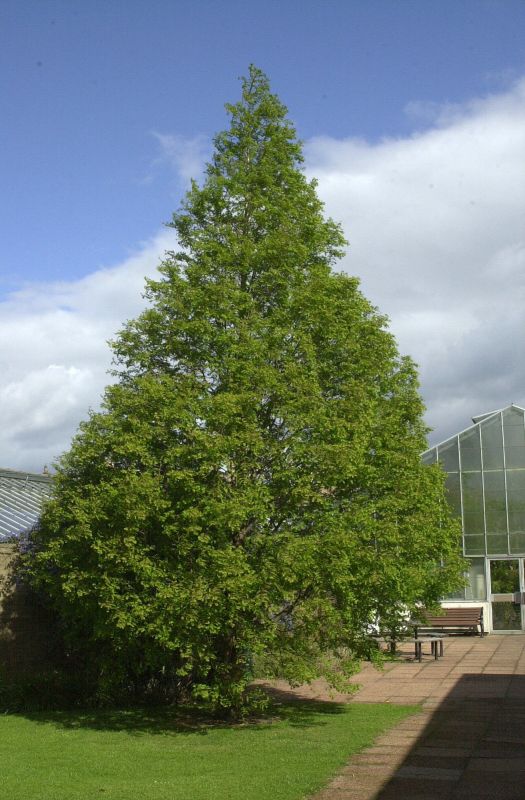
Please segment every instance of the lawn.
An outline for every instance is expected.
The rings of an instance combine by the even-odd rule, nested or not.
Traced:
[[[199,722],[192,718],[174,717],[173,712],[145,710],[103,712],[8,714],[0,716],[0,760],[2,772],[2,800],[91,800],[97,797],[120,800],[299,800],[327,783],[352,753],[370,744],[380,733],[415,710],[411,707],[352,703],[347,706],[315,703],[276,706],[273,720],[234,726]]]

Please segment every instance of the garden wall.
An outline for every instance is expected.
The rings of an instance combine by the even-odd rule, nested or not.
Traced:
[[[6,677],[12,677],[37,673],[54,662],[56,641],[49,613],[39,603],[32,592],[19,581],[15,580],[14,569],[16,561],[16,548],[13,544],[0,543],[0,670]]]

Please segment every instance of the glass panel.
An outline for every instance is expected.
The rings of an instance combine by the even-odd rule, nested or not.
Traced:
[[[512,469],[521,468],[525,468],[525,448],[520,446],[520,447],[505,446],[505,450],[506,464],[507,468]]]
[[[491,534],[487,533],[487,553],[490,555],[504,555],[508,554],[508,541],[507,534]]]
[[[503,471],[484,472],[485,507],[486,519],[486,527],[487,533],[507,533],[507,515],[505,493],[505,477]]]
[[[459,437],[461,460],[461,470],[481,470],[481,457],[480,440],[479,427],[466,432]]]
[[[486,591],[485,568],[485,558],[473,558],[470,563],[466,562],[466,569],[464,574],[467,581],[467,586],[449,595],[444,599],[449,600],[485,601],[487,598]]]
[[[503,446],[501,422],[501,415],[499,414],[494,417],[489,418],[487,421],[480,424],[483,453],[483,465],[484,469],[503,469]]]
[[[504,631],[511,630],[521,630],[521,608],[520,603],[509,602],[492,602],[492,608],[493,630],[500,630]]]
[[[484,535],[484,517],[482,511],[478,511],[474,512],[464,512],[463,517],[463,526],[465,535],[472,535],[477,534]]]
[[[438,458],[446,472],[454,472],[459,470],[459,455],[457,437],[444,444],[438,446]]]
[[[519,563],[517,559],[501,561],[490,561],[491,579],[492,607],[493,630],[521,630],[521,607],[519,602],[514,602],[512,595],[520,590],[519,569]],[[503,599],[506,594],[508,599]]]
[[[466,599],[465,596],[465,589],[460,589],[458,591],[445,596],[443,599],[446,601],[463,601]]]
[[[507,491],[509,506],[509,516],[510,547],[512,553],[521,553],[525,552],[525,470],[512,470],[507,472]]]
[[[507,491],[509,507],[509,512],[525,512],[525,470],[509,470],[507,473]]]
[[[461,519],[461,508],[460,485],[460,480],[459,473],[447,473],[445,481],[445,484],[447,492],[447,498],[454,513]]]
[[[485,552],[485,539],[484,535],[465,535],[464,540],[465,555],[483,555]]]
[[[505,446],[506,467],[509,469],[521,468],[525,468],[525,434],[524,417],[523,413],[515,409],[507,409],[503,414],[503,419]]]
[[[481,472],[462,473],[463,520],[464,530],[465,534],[479,534],[484,533],[485,529],[484,522]]]
[[[487,597],[485,573],[485,559],[472,559],[469,569],[468,576],[469,584],[466,591],[466,599],[476,601],[484,601]]]
[[[462,483],[463,505],[464,510],[471,512],[483,510],[483,502],[482,487],[481,472],[471,472],[462,475]]]
[[[512,554],[521,555],[525,556],[525,531],[522,531],[518,533],[511,533],[509,538],[510,540],[510,551]]]
[[[512,533],[519,533],[525,530],[525,511],[520,511],[518,512],[509,512],[509,531]]]
[[[516,558],[511,560],[493,561],[490,562],[491,576],[491,590],[492,594],[506,594],[520,592],[519,566],[519,562]]]
[[[435,447],[433,449],[423,454],[422,458],[422,462],[427,465],[430,465],[436,462],[437,458],[437,451]]]

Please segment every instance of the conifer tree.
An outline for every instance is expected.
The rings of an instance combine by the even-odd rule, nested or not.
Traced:
[[[114,343],[117,381],[106,389],[101,412],[91,414],[58,466],[54,499],[46,509],[28,562],[33,582],[47,593],[65,623],[71,655],[84,667],[99,695],[115,698],[126,686],[139,694],[159,686],[171,696],[204,699],[219,709],[242,710],[254,660],[294,681],[310,680],[334,661],[326,655],[344,652],[351,661],[367,653],[369,625],[401,604],[432,603],[458,582],[457,529],[445,504],[440,470],[422,467],[419,453],[427,447],[416,373],[410,360],[400,357],[385,320],[360,293],[357,280],[333,269],[346,244],[339,226],[324,217],[314,184],[303,175],[301,147],[284,108],[259,70],[251,66],[239,103],[227,106],[231,127],[215,138],[215,151],[201,187],[194,182],[172,223],[181,249],[167,254],[157,278],[147,282],[148,309],[125,326]]]

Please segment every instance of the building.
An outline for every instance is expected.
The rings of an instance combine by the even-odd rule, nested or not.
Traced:
[[[484,605],[485,630],[499,632],[525,631],[525,410],[513,404],[506,408],[474,417],[472,426],[426,451],[422,457],[425,464],[440,462],[446,474],[446,483],[450,504],[462,521],[463,536],[462,547],[466,559],[467,587],[443,602],[445,608],[463,605]]]
[[[37,523],[43,501],[49,497],[51,489],[51,478],[46,475],[0,469],[0,543],[6,542],[13,537],[28,531]]]
[[[49,476],[4,469],[0,469],[0,671],[2,675],[19,675],[23,672],[37,672],[42,668],[42,664],[50,661],[53,639],[47,613],[35,603],[13,574],[13,566],[16,553],[15,538],[30,531],[38,521],[43,502],[51,493],[52,480]]]
[[[48,475],[37,474],[4,469],[0,469],[0,578],[5,575],[15,551],[13,540],[21,535],[29,532],[38,522],[43,502],[50,496],[52,480]]]

